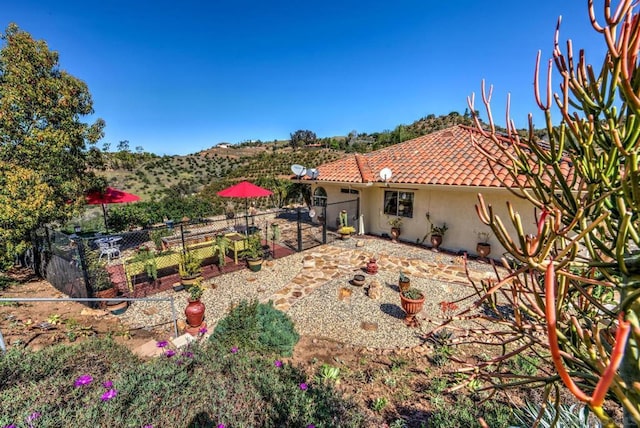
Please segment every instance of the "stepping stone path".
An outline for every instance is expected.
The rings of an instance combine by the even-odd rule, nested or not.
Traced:
[[[309,294],[327,282],[340,277],[347,277],[356,273],[362,273],[367,263],[371,257],[376,257],[379,271],[394,271],[399,273],[401,269],[406,275],[422,278],[429,278],[449,283],[468,283],[467,275],[462,264],[447,264],[427,261],[419,258],[402,258],[384,253],[375,253],[362,249],[350,249],[329,245],[324,245],[308,253],[303,264],[310,267],[303,267],[300,273],[291,280],[289,284],[263,300],[265,301],[272,300],[276,308],[285,312],[300,299]],[[470,276],[475,282],[485,277],[484,273],[470,271]]]

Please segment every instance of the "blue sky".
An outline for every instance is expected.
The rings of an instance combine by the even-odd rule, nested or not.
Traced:
[[[0,11],[2,30],[12,21],[60,53],[60,67],[87,83],[94,100],[95,117],[101,117],[107,122],[105,139],[114,149],[121,139],[158,154],[188,154],[224,142],[283,139],[299,129],[311,129],[320,137],[344,135],[353,130],[371,133],[410,123],[431,113],[438,115],[466,109],[466,96],[479,91],[482,78],[494,84],[494,117],[503,125],[506,93],[512,93],[512,115],[518,127],[526,126],[526,114],[533,111],[538,125],[544,125],[533,98],[533,69],[537,50],[542,50],[544,59],[550,57],[557,16],[563,15],[561,39],[572,38],[575,47],[585,47],[589,58],[597,59],[604,49],[602,41],[589,25],[586,0],[492,1],[326,1],[318,2],[252,1],[169,2],[163,1],[80,1],[10,0]]]

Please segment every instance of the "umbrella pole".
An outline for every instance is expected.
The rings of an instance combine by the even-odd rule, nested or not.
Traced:
[[[105,227],[105,234],[108,234],[108,225],[107,221],[108,221],[107,217],[106,204],[102,204],[103,213],[104,217]]]

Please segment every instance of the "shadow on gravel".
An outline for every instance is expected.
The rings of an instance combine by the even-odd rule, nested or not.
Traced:
[[[384,313],[398,319],[403,319],[405,318],[405,314],[403,310],[398,305],[394,304],[386,303],[384,303],[379,306],[383,313]]]

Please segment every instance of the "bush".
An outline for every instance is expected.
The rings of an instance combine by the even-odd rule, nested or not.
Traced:
[[[146,362],[141,361],[127,349],[109,340],[91,340],[75,346],[61,345],[34,352],[13,348],[0,358],[0,378],[4,380],[0,392],[0,426],[10,425],[27,426],[30,421],[35,426],[100,426],[139,427],[147,425],[170,427],[225,425],[229,427],[253,426],[258,427],[303,427],[312,424],[318,427],[360,427],[373,426],[357,411],[353,402],[340,396],[328,385],[308,384],[302,371],[287,364],[240,349],[233,352],[210,342],[190,345],[187,349],[166,350],[164,355]]]
[[[484,419],[487,425],[494,428],[507,427],[511,426],[516,417],[512,409],[508,406],[497,401],[487,401],[480,403],[473,402],[470,398],[462,396],[457,396],[452,403],[444,401],[435,405],[435,409],[432,414],[428,422],[428,427],[439,428],[450,428],[467,427],[472,428],[481,426],[478,420],[481,416]]]
[[[263,303],[243,301],[218,323],[211,337],[213,341],[227,347],[241,347],[263,353],[272,353],[285,356],[291,356],[295,344],[299,341],[299,336],[294,327],[293,323],[286,314],[274,308],[272,303],[264,304]]]

